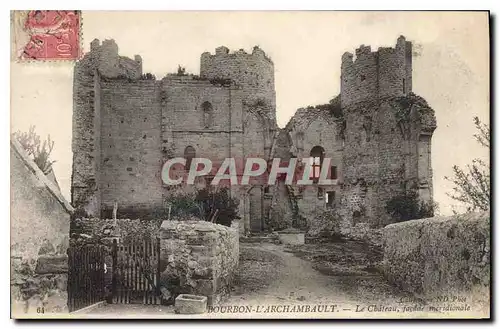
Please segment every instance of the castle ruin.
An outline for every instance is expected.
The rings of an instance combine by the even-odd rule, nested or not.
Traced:
[[[239,227],[246,232],[259,232],[267,229],[270,216],[278,207],[280,215],[293,218],[294,225],[305,226],[314,219],[317,211],[336,211],[342,219],[342,227],[347,229],[361,223],[379,227],[393,221],[385,209],[387,200],[415,189],[422,201],[432,201],[431,137],[436,126],[434,112],[424,99],[412,93],[412,45],[401,36],[394,48],[380,48],[375,52],[368,46],[360,46],[354,54],[346,53],[342,56],[341,90],[339,95],[326,104],[299,109],[284,128],[278,128],[276,121],[276,105],[274,81],[274,64],[261,48],[255,46],[251,54],[241,50],[231,53],[227,47],[218,47],[213,54],[206,52],[201,55],[199,76],[178,72],[157,80],[142,72],[142,58],[137,55],[132,59],[120,56],[114,40],[92,41],[90,51],[75,65],[74,74],[72,204],[92,216],[109,218],[115,202],[119,204],[118,212],[121,217],[135,217],[154,216],[156,210],[164,208],[170,189],[161,182],[161,171],[164,161],[174,157],[202,157],[213,159],[258,157],[268,160],[275,158],[311,159],[313,165],[322,166],[324,157],[332,159],[329,170],[334,184],[301,186],[279,184],[275,185],[231,186],[231,194],[240,200],[239,211],[244,223]],[[210,176],[196,183],[200,186],[210,182]]]

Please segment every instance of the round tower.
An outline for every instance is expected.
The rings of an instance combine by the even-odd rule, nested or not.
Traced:
[[[348,107],[359,102],[374,100],[378,98],[395,97],[406,95],[412,90],[412,47],[411,42],[407,42],[403,36],[400,36],[395,47],[380,47],[377,52],[372,52],[370,46],[361,45],[355,52],[356,59],[352,53],[347,52],[342,56],[341,79],[341,101],[343,107]]]
[[[241,49],[235,52],[230,53],[227,47],[222,46],[215,49],[215,55],[206,52],[201,55],[200,70],[200,76],[210,80],[229,79],[242,88],[245,97],[244,101],[248,104],[258,103],[269,110],[270,117],[275,118],[275,108],[274,65],[270,58],[266,55],[264,51],[257,46],[254,47],[252,53],[250,54]]]
[[[396,98],[409,95],[412,87],[411,82],[411,44],[400,36],[394,48],[384,47],[373,52],[369,46],[362,45],[355,51],[355,55],[346,52],[342,57],[341,78],[341,103],[346,127],[344,132],[343,173],[344,183],[341,204],[341,212],[347,226],[365,222],[375,226],[386,225],[391,219],[384,208],[388,200],[405,192],[407,179],[411,176],[407,174],[414,166],[409,155],[413,149],[414,143],[408,139],[407,126],[401,123],[395,112],[400,105]]]

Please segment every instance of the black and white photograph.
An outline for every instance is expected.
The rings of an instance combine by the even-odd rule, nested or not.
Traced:
[[[490,12],[484,11],[155,11],[17,10],[10,11],[10,286],[11,319],[489,319],[491,287],[490,78]]]

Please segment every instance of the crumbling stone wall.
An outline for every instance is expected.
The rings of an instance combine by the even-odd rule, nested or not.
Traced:
[[[91,51],[75,64],[73,80],[74,89],[73,96],[73,129],[72,143],[73,157],[71,195],[71,202],[76,208],[84,210],[89,216],[100,216],[101,204],[100,176],[102,159],[101,153],[101,136],[105,136],[106,132],[101,133],[101,78],[139,79],[142,73],[142,61],[139,55],[133,60],[118,55],[118,47],[113,40],[105,40],[101,43],[97,38],[91,42]]]
[[[236,221],[232,227],[224,226],[203,221],[163,221],[160,230],[160,255],[161,281],[162,289],[175,297],[176,294],[185,293],[207,296],[210,305],[216,304],[229,294],[230,289],[239,260],[239,229]]]
[[[394,48],[380,48],[373,53],[370,46],[360,46],[354,55],[346,52],[342,57],[341,80],[341,93],[327,104],[298,109],[284,129],[280,130],[273,147],[274,157],[297,157],[301,159],[309,158],[312,147],[321,146],[324,151],[324,157],[333,159],[330,166],[336,166],[337,178],[332,185],[294,186],[289,188],[298,215],[313,221],[317,210],[322,209],[340,214],[342,233],[350,235],[353,227],[381,227],[393,221],[385,209],[388,201],[411,191],[417,191],[421,201],[432,202],[431,138],[436,126],[434,112],[424,99],[412,93],[412,44],[400,36]],[[327,207],[325,193],[335,193],[334,203]]]
[[[47,313],[62,313],[67,312],[67,282],[68,264],[67,249],[69,244],[70,213],[74,210],[64,199],[59,191],[48,179],[27,155],[17,141],[11,141],[11,238],[10,250],[11,256],[11,292],[12,310],[14,316],[35,315],[42,312]]]
[[[436,125],[434,112],[424,100],[411,92],[411,43],[400,37],[395,48],[381,48],[376,52],[372,52],[370,47],[362,46],[356,50],[356,59],[349,53],[344,54],[342,61],[341,90],[341,106],[345,122],[343,162],[343,182],[341,206],[341,213],[344,220],[343,227],[347,230],[358,223],[367,223],[374,228],[393,222],[385,209],[387,201],[412,189],[416,190],[424,201],[432,201],[432,170],[430,161],[431,137]]]
[[[164,161],[173,157],[184,157],[186,147],[194,147],[196,157],[207,157],[215,163],[215,171],[225,158],[232,157],[243,164],[246,157],[269,158],[276,128],[274,82],[274,67],[262,50],[255,48],[252,54],[203,55],[200,76],[185,74],[169,74],[160,80],[142,78],[142,59],[136,55],[134,60],[118,55],[118,47],[113,40],[94,40],[91,44],[91,51],[75,65],[74,81],[72,202],[77,208],[85,210],[84,216],[110,218],[114,203],[118,204],[118,217],[141,218],[157,218],[158,213],[164,210],[164,201],[169,192],[169,187],[164,185],[161,179],[161,171]],[[232,191],[233,196],[240,198],[242,211],[248,204],[248,195],[235,187]],[[249,212],[245,211],[241,214],[244,219],[243,231],[250,228]],[[251,207],[262,209],[262,199]]]
[[[427,219],[415,220],[389,225],[383,229],[384,251],[384,272],[389,281],[406,290],[426,299],[438,296],[456,296],[463,295],[468,297],[467,303],[473,305],[476,310],[481,302],[481,306],[489,307],[490,267],[490,218],[488,213],[470,213],[448,217],[436,217]]]
[[[309,222],[314,220],[316,212],[328,209],[329,207],[332,211],[340,205],[339,198],[341,194],[340,184],[342,183],[342,165],[343,147],[342,140],[339,138],[341,126],[341,121],[337,118],[333,116],[329,109],[311,108],[300,108],[284,129],[284,132],[288,133],[292,144],[290,148],[290,155],[297,158],[301,163],[304,159],[309,164],[312,149],[316,147],[320,147],[324,150],[323,158],[330,158],[330,163],[323,162],[322,167],[328,165],[329,176],[328,178],[333,180],[333,184],[326,185],[317,183],[312,185],[294,186],[290,188],[291,192],[296,198],[300,217],[305,219]],[[327,206],[326,199],[327,192],[333,200],[333,204]],[[337,174],[336,179],[332,179],[333,166]],[[305,168],[306,164],[301,168]]]

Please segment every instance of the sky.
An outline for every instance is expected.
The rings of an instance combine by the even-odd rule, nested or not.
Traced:
[[[454,209],[463,209],[446,195],[453,187],[444,177],[451,175],[453,165],[466,166],[474,157],[489,161],[489,150],[483,148],[472,138],[475,131],[472,117],[477,116],[485,123],[489,123],[489,31],[487,13],[475,12],[331,12],[327,11],[293,12],[136,12],[84,11],[82,25],[84,52],[88,51],[92,39],[113,39],[118,43],[120,55],[131,57],[138,53],[143,58],[143,71],[153,73],[159,78],[177,70],[178,65],[184,66],[188,72],[198,75],[200,56],[205,51],[214,52],[217,47],[223,45],[234,51],[241,48],[250,52],[255,45],[260,46],[274,62],[277,112],[278,124],[283,127],[298,108],[327,102],[339,93],[341,56],[346,51],[352,52],[362,44],[370,45],[374,51],[381,46],[394,46],[398,37],[403,34],[414,46],[413,69],[413,92],[425,98],[435,111],[438,125],[432,140],[432,163],[434,178],[434,197],[442,214],[447,215]],[[11,131],[27,131],[32,124],[42,137],[49,135],[56,143],[51,157],[56,161],[54,169],[63,193],[70,201],[73,63],[37,62],[31,63],[12,61],[11,66]]]

